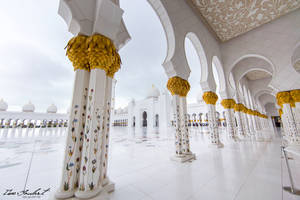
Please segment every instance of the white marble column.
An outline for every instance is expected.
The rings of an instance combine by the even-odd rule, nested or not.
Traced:
[[[101,156],[101,165],[102,167],[100,173],[100,182],[102,183],[102,187],[108,192],[112,192],[115,188],[115,183],[111,182],[107,174],[108,164],[108,155],[109,145],[110,125],[111,110],[112,100],[112,86],[113,78],[108,76],[107,76],[106,80],[106,84],[105,107],[104,127],[103,136],[102,141],[103,141],[102,145],[103,149]]]
[[[229,139],[233,140],[234,141],[238,141],[238,138],[236,136],[234,127],[233,118],[234,116],[233,109],[225,109],[225,115],[227,126],[227,132]]]
[[[100,158],[104,148],[102,145],[103,143],[104,128],[105,112],[106,73],[105,71],[101,69],[96,68],[91,70],[90,74],[89,89],[88,95],[86,119],[84,133],[80,174],[79,185],[79,190],[75,194],[76,197],[81,198],[90,198],[97,195],[103,188],[100,182],[101,162]]]
[[[169,78],[167,85],[168,90],[170,91],[173,96],[174,108],[173,108],[175,116],[175,155],[171,157],[172,160],[180,162],[184,162],[190,160],[195,159],[195,154],[192,153],[190,149],[188,125],[186,98],[190,88],[188,81],[177,76],[176,76]]]
[[[245,138],[244,126],[243,124],[242,117],[242,113],[243,105],[239,103],[237,104],[235,104],[234,108],[235,112],[235,116],[237,123],[237,134],[240,139],[244,140]]]
[[[183,157],[182,142],[182,130],[181,115],[182,117],[180,106],[180,99],[179,95],[173,95],[174,109],[175,117],[174,121],[175,121],[174,127],[175,125],[175,157]]]
[[[245,137],[249,138],[251,137],[251,133],[250,132],[248,120],[246,112],[248,111],[246,109],[248,108],[244,108],[244,109],[241,113],[243,119],[244,129],[245,133],[244,131]]]
[[[180,97],[180,107],[182,110],[182,129],[183,138],[182,136],[183,149],[183,153],[189,157],[191,156],[195,158],[195,154],[192,153],[190,147],[189,132],[188,121],[187,106],[186,97]]]
[[[86,106],[88,89],[89,79],[90,75],[88,71],[83,69],[79,69],[75,71],[75,79],[73,89],[73,94],[67,132],[66,145],[64,162],[63,167],[62,178],[59,189],[55,194],[56,198],[68,198],[73,196],[75,191],[78,187],[79,171],[81,163],[81,156],[83,141],[83,131],[85,126]]]
[[[203,96],[203,100],[204,100],[207,106],[208,114],[208,123],[210,134],[210,147],[220,148],[224,147],[219,138],[218,123],[216,117],[216,110],[215,105],[218,99],[218,97],[214,92],[210,91],[206,92],[204,92]]]
[[[295,102],[295,107],[296,105],[295,110],[295,117],[296,125],[298,132],[299,137],[300,135],[300,102]]]
[[[253,115],[253,111],[250,109],[247,110],[247,115],[249,123],[250,132],[251,136],[251,139],[255,140],[256,136],[256,129]]]
[[[300,89],[295,89],[297,90],[292,90],[291,89],[290,94],[293,100],[293,104],[295,105],[294,116],[296,124],[297,131],[298,133],[299,138],[300,136]]]
[[[283,120],[285,129],[285,133],[287,136],[289,145],[299,145],[300,143],[299,137],[297,134],[297,129],[295,119],[292,112],[291,105],[289,104],[293,103],[293,99],[290,92],[286,91],[282,92],[278,92],[276,96],[278,105],[280,105],[282,108],[283,114],[283,118],[285,118],[285,120]]]
[[[254,115],[256,130],[256,140],[259,141],[264,141],[263,137],[262,136],[261,128],[260,119],[258,115],[259,115],[259,112],[258,111],[254,111],[255,114]]]
[[[233,107],[234,109],[235,101],[232,99],[223,99],[221,103],[225,110],[225,117],[226,123],[227,125],[226,130],[229,140],[235,142],[239,140],[237,136],[236,135],[235,131],[234,112]]]
[[[283,117],[285,118],[285,125],[283,126],[287,127],[284,129],[288,132],[287,133],[289,140],[289,144],[293,145],[296,144],[300,144],[299,138],[297,136],[297,130],[295,122],[293,116],[290,104],[289,103],[286,103],[282,104],[283,108],[282,108],[284,115]]]

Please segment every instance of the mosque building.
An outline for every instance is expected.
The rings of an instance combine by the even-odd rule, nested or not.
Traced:
[[[139,128],[146,127],[149,132],[163,132],[175,124],[174,109],[174,103],[170,94],[168,91],[164,90],[161,93],[159,90],[154,84],[149,89],[145,98],[140,100],[136,100],[132,99],[124,109],[120,108],[113,110],[111,118],[112,122],[112,126],[116,126],[137,127]],[[200,92],[197,96],[197,102],[193,103],[187,104],[187,112],[188,126],[193,127],[208,126],[208,115],[206,106],[204,101],[202,97],[203,93]],[[225,125],[225,112],[219,101],[217,101],[216,106],[216,113],[219,124],[221,126]]]
[[[84,2],[76,0],[60,0],[59,13],[65,21],[69,30],[74,36],[67,45],[67,55],[75,69],[75,81],[69,122],[73,122],[69,128],[66,145],[72,150],[66,150],[60,186],[54,197],[65,199],[75,197],[79,199],[85,199],[97,196],[102,199],[101,195],[115,190],[114,183],[108,176],[108,153],[110,129],[108,124],[120,125],[150,128],[149,129],[173,127],[174,149],[170,159],[177,162],[193,161],[197,157],[191,146],[191,138],[189,130],[189,123],[204,119],[208,126],[209,140],[209,148],[224,149],[229,145],[220,139],[220,114],[224,116],[226,123],[226,135],[231,144],[242,141],[265,142],[270,141],[275,128],[270,122],[273,115],[280,115],[283,123],[283,139],[286,149],[297,149],[300,145],[299,127],[300,77],[299,71],[300,49],[299,36],[300,2],[295,0],[287,1],[245,1],[147,0],[157,14],[163,27],[167,41],[167,54],[162,66],[168,78],[166,85],[171,95],[154,87],[150,89],[144,100],[132,100],[126,108],[116,110],[111,120],[110,116],[114,102],[114,74],[120,69],[121,61],[118,51],[128,43],[131,38],[122,17],[123,11],[118,0],[102,0]],[[200,61],[201,74],[199,77],[202,96],[196,104],[188,105],[186,98],[190,89],[189,79],[191,71],[185,55],[184,42],[187,37],[195,48]],[[217,84],[214,78],[213,66],[219,78]],[[185,190],[182,185],[179,190],[182,196]],[[157,199],[176,199],[174,195],[168,198],[152,198]],[[217,95],[216,85],[220,87]],[[164,197],[169,194],[161,192]],[[186,178],[176,181],[177,184]],[[74,140],[76,136],[81,140]],[[190,199],[186,197],[178,199]],[[100,134],[89,134],[91,132]]]
[[[153,85],[142,100],[132,99],[125,108],[115,109],[115,74],[120,70],[123,59],[119,54],[120,50],[130,42],[131,36],[123,19],[124,10],[120,6],[120,0],[59,0],[58,13],[66,24],[66,28],[73,36],[66,45],[66,55],[72,64],[74,71],[74,80],[72,97],[62,159],[59,166],[61,170],[48,169],[37,175],[41,176],[51,171],[55,173],[56,187],[50,200],[70,199],[95,199],[99,200],[116,199],[153,199],[157,200],[168,199],[176,200],[221,199],[239,200],[256,199],[266,200],[299,199],[300,177],[299,173],[300,135],[300,0],[255,0],[251,1],[231,0],[146,0],[159,18],[167,41],[166,56],[161,66],[168,79],[165,84],[166,88],[158,89]],[[172,137],[160,138],[142,143],[125,139],[112,138],[114,129],[120,126],[131,128],[145,128],[150,132],[168,130]],[[6,119],[18,120],[23,116],[32,121],[36,115],[42,118],[49,116],[49,120],[61,119],[53,105],[48,108],[47,113],[33,115],[35,106],[31,103],[24,105],[21,113],[6,112],[7,103],[0,101],[0,114],[7,115]],[[185,50],[185,39],[190,40],[196,51],[201,73],[195,73],[190,69]],[[195,103],[187,104],[187,97],[191,88],[189,79],[193,73],[197,78],[201,89]],[[205,126],[206,134],[191,134],[191,127],[197,128]],[[145,36],[141,46],[145,48],[152,38]],[[296,173],[292,174],[289,162],[293,161]],[[126,140],[123,144],[112,146],[112,141],[116,143]],[[54,158],[51,164],[58,162]],[[217,73],[218,80],[214,78]]]

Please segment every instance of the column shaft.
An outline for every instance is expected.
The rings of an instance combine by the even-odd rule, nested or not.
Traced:
[[[74,196],[74,191],[78,186],[78,182],[80,165],[82,146],[83,136],[83,132],[85,124],[86,103],[89,79],[89,71],[79,69],[75,73],[75,78],[73,90],[73,94],[68,127],[67,133],[65,154],[63,166],[62,178],[60,186],[56,195],[57,198],[66,198]]]
[[[100,158],[105,147],[101,145],[103,142],[104,129],[105,113],[105,108],[106,76],[106,72],[101,69],[96,68],[91,70],[90,74],[89,89],[88,93],[86,125],[84,131],[84,137],[83,144],[81,165],[79,185],[79,190],[75,194],[76,197],[81,198],[89,198],[96,195],[102,190],[102,186],[100,182],[101,162]]]
[[[210,134],[210,137],[211,145],[219,147],[223,147],[223,145],[220,141],[219,139],[218,124],[216,117],[216,112],[215,105],[211,104],[207,104],[208,112],[208,122]]]
[[[282,108],[284,115],[286,124],[284,125],[285,129],[286,132],[287,130],[287,134],[289,138],[289,142],[292,144],[298,143],[299,142],[297,136],[297,130],[296,125],[292,112],[291,107],[289,103],[284,103],[282,106],[284,107]]]
[[[109,140],[110,130],[111,105],[112,93],[112,78],[108,76],[107,75],[106,81],[106,85],[105,106],[105,108],[104,129],[102,142],[103,149],[101,157],[101,166],[102,166],[100,174],[101,174],[100,181],[101,179],[102,186],[104,186],[108,185],[110,181],[107,175],[108,161]],[[114,185],[112,185],[108,192],[110,192],[114,190]]]
[[[295,102],[295,107],[296,105],[295,109],[295,113],[294,117],[295,115],[295,120],[298,134],[300,137],[300,102]]]
[[[241,112],[242,117],[243,119],[244,129],[245,133],[244,133],[246,137],[251,137],[249,126],[247,115],[246,113]]]
[[[245,134],[244,136],[243,122],[242,124],[241,112],[237,111],[235,111],[235,115],[237,123],[237,133],[239,137],[244,138]]]
[[[178,95],[174,95],[173,98],[175,103],[174,107],[175,106],[174,110],[175,114],[175,129],[176,127],[175,134],[175,142],[176,156],[182,156],[183,152],[182,141],[182,119],[181,121],[182,114],[182,110],[180,104],[180,97]]]

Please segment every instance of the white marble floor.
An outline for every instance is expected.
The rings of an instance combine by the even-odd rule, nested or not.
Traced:
[[[294,196],[282,190],[283,185],[289,185],[286,167],[280,151],[280,140],[275,138],[270,142],[242,142],[234,144],[228,144],[223,134],[224,149],[212,149],[207,147],[208,135],[197,131],[191,131],[191,148],[198,158],[194,161],[185,163],[178,163],[171,161],[170,157],[174,151],[174,142],[173,137],[162,137],[163,133],[151,134],[136,130],[135,134],[129,133],[123,128],[117,128],[112,132],[110,153],[109,172],[110,179],[116,183],[116,190],[108,196],[113,200],[197,200],[201,199],[208,200],[248,200],[259,200],[300,199],[300,196]],[[46,137],[1,141],[0,148],[0,200],[13,199],[24,199],[23,197],[13,196],[4,196],[3,193],[8,189],[21,190],[25,187],[32,190],[39,187],[44,189],[49,188],[53,193],[59,182],[64,146],[64,137]],[[300,188],[300,162],[296,158],[290,162],[297,188]],[[47,199],[49,194],[47,193],[38,199]]]

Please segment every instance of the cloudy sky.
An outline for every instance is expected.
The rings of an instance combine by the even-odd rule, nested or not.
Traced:
[[[54,103],[58,106],[59,112],[66,112],[71,101],[73,81],[74,77],[73,67],[65,56],[65,52],[64,48],[69,40],[72,36],[67,30],[66,24],[57,13],[58,5],[59,0],[11,0],[2,2],[0,9],[0,23],[2,27],[0,34],[0,87],[1,91],[0,95],[9,105],[9,110],[21,110],[21,106],[31,101],[35,106],[37,112],[44,112],[50,104]],[[115,76],[117,80],[116,93],[116,107],[122,107],[126,106],[129,100],[134,97],[137,100],[145,98],[148,90],[153,84],[161,91],[166,89],[167,77],[161,64],[166,56],[167,43],[161,23],[153,10],[146,0],[121,0],[121,6],[125,12],[123,16],[127,27],[132,39],[127,45],[120,50],[120,54],[123,62],[121,69]],[[195,51],[190,41],[186,40],[186,53],[190,67],[192,72],[189,81],[192,87],[188,97],[188,102],[193,102],[200,90],[199,82],[200,72],[200,64]]]

